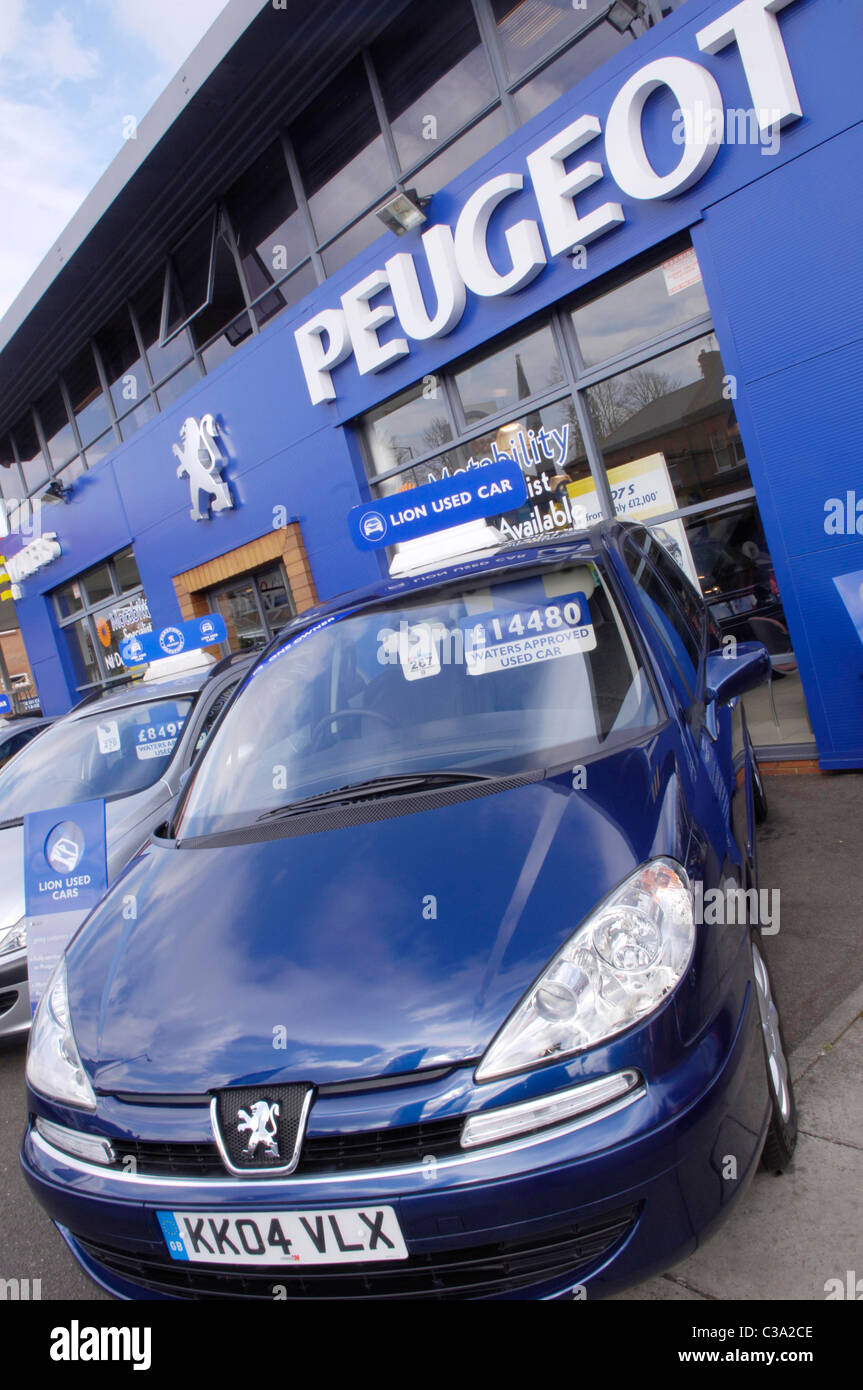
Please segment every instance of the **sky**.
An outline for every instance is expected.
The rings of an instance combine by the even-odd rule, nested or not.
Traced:
[[[4,313],[122,145],[130,116],[140,120],[229,0],[27,0],[0,0],[0,317]]]

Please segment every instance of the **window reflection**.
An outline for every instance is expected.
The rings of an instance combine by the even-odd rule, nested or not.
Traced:
[[[516,109],[522,122],[526,122],[547,107],[603,63],[634,41],[635,35],[629,31],[622,34],[607,22],[600,24],[586,33],[570,48],[555,59],[516,91],[514,98]],[[600,8],[607,9],[607,3]]]
[[[466,369],[456,374],[455,380],[466,423],[470,425],[487,416],[498,414],[517,402],[538,394],[563,381],[563,371],[550,327],[544,327],[500,351],[484,356]]]
[[[365,418],[366,437],[374,472],[384,473],[432,451],[452,439],[452,433],[442,389],[432,381],[425,385],[420,383],[396,397],[385,405],[369,413]]]
[[[732,401],[726,399],[724,370],[715,335],[709,334],[673,351],[654,358],[640,366],[589,388],[586,394],[602,446],[607,469],[660,454],[668,472],[678,507],[694,505],[752,485]]]
[[[44,483],[48,476],[48,467],[42,453],[32,416],[28,412],[13,426],[12,433],[17,451],[26,490],[31,492]]]
[[[374,212],[370,212],[366,217],[362,218],[326,248],[322,254],[325,273],[329,275],[333,274],[343,265],[383,234],[383,225]]]
[[[381,88],[401,167],[407,170],[432,154],[437,147],[498,95],[469,0],[430,7],[425,0],[415,0],[372,45],[372,58]]]
[[[615,357],[710,312],[694,249],[689,249],[669,257],[663,262],[573,311],[572,318],[585,366],[590,366]]]
[[[143,401],[119,422],[120,426],[121,436],[124,441],[130,438],[149,420],[155,417],[157,410],[156,405],[148,395]]]
[[[19,500],[22,496],[22,486],[17,464],[14,457],[11,438],[7,437],[0,441],[0,496],[7,501],[14,499]]]
[[[114,448],[117,442],[111,429],[88,446],[86,450],[86,456],[87,466],[92,468]],[[72,477],[76,476],[67,469],[64,473],[65,480],[69,481],[68,473]]]
[[[61,467],[73,457],[77,451],[77,446],[62,396],[59,384],[54,384],[36,403],[36,409],[47,445],[51,462],[55,470]]]
[[[582,0],[575,6],[571,0],[492,0],[492,8],[496,22],[499,39],[510,77],[517,77],[561,44],[606,14],[609,8],[609,0]]]
[[[501,110],[495,109],[424,166],[416,175],[417,190],[422,195],[430,195],[444,187],[466,169],[504,139],[508,133],[505,119]]]
[[[311,261],[306,263],[279,283],[278,287],[264,294],[253,308],[259,327],[262,327],[284,309],[296,303],[315,288],[317,281]]]
[[[226,201],[251,297],[256,298],[294,266],[309,254],[304,229],[297,207],[280,141],[275,141],[233,185],[227,196]]]
[[[205,366],[209,369],[247,338],[252,332],[250,317],[245,311],[245,301],[232,251],[225,236],[220,234],[215,242],[212,292],[209,304],[194,317],[190,326],[195,343],[200,347],[215,339],[216,361],[212,352],[209,358],[204,354]]]
[[[174,376],[160,386],[158,392],[159,408],[163,410],[200,379],[201,372],[197,362],[192,360]]]
[[[143,363],[141,359],[128,310],[124,305],[96,336],[96,341],[108,382],[116,412],[119,416],[129,409],[132,403],[145,397],[149,390]]]
[[[167,301],[164,332],[166,338],[201,309],[208,301],[210,290],[210,274],[214,229],[214,214],[210,213],[201,219],[179,245],[169,260],[167,276]]]
[[[291,135],[316,232],[321,242],[328,239],[392,185],[392,177],[367,77],[361,59],[355,59],[316,98],[291,127]]]
[[[82,444],[86,446],[111,426],[111,419],[107,401],[103,393],[91,347],[87,345],[64,370],[63,377],[75,416]]]
[[[164,273],[160,270],[149,281],[133,303],[152,374],[157,382],[193,354],[187,328],[182,329],[164,345],[160,345]]]

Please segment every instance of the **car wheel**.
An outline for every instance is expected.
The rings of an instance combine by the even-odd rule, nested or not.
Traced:
[[[782,1173],[790,1163],[796,1145],[798,1124],[797,1111],[780,1019],[765,961],[757,944],[752,940],[753,973],[765,1054],[767,1081],[772,1110],[770,1122],[761,1160],[763,1167],[775,1173]]]
[[[761,773],[754,755],[752,755],[751,760],[754,812],[755,823],[760,824],[765,822],[768,816],[769,808]]]

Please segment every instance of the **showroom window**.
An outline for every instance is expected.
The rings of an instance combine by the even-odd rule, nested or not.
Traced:
[[[704,596],[721,631],[768,645],[776,679],[777,718],[760,691],[746,699],[755,745],[810,742],[811,734],[788,630],[760,520],[734,408],[734,384],[725,376],[694,249],[683,244],[653,263],[621,273],[574,305],[568,305],[399,394],[366,414],[357,424],[373,497],[407,490],[503,454],[516,459],[527,479],[528,498],[518,511],[492,520],[506,541],[519,542],[584,525],[614,512],[626,519],[644,521]]]
[[[72,666],[76,688],[81,692],[107,685],[127,674],[119,655],[119,645],[126,636],[153,630],[150,613],[131,546],[55,590],[52,596],[56,616]]]

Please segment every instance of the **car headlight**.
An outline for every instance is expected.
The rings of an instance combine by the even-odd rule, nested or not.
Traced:
[[[29,1043],[26,1068],[26,1078],[29,1085],[43,1095],[66,1104],[92,1110],[96,1110],[96,1099],[81,1062],[72,1030],[69,1013],[65,959],[61,959],[36,1010]]]
[[[10,927],[0,930],[0,956],[16,951],[25,947],[27,938],[26,925],[26,918],[22,917]]]
[[[695,936],[692,895],[686,871],[672,859],[660,858],[650,862],[624,881],[574,933],[510,1016],[489,1047],[475,1073],[476,1081],[489,1080],[588,1049],[613,1037],[654,1011],[681,979],[691,960]]]

